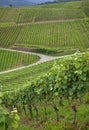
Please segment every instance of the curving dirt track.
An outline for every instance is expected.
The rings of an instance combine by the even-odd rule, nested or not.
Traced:
[[[40,57],[40,60],[34,63],[29,65],[16,68],[8,70],[1,72],[0,73],[1,74],[3,74],[15,71],[23,69],[28,68],[32,66],[34,66],[41,63],[55,59],[65,57],[63,56],[59,56],[53,57],[55,56],[49,56],[37,53],[30,52],[24,51],[15,50],[11,49],[0,48],[0,50],[6,50],[10,51],[23,53],[27,54],[31,54],[36,55]]]

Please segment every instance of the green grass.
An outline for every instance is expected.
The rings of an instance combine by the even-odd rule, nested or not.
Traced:
[[[52,67],[55,60],[51,60],[53,61],[47,61],[49,62],[42,63],[38,65],[31,67],[16,71],[0,75],[0,86],[1,84],[0,89],[0,91],[4,92],[7,91],[11,91],[15,88],[19,88],[27,86],[30,81],[31,80],[36,77],[44,73],[45,72],[46,72]]]
[[[34,115],[34,119],[30,119],[29,111],[25,111],[27,112],[27,117],[25,117],[24,113],[20,113],[21,117],[22,117],[21,119],[21,123],[18,129],[16,130],[89,130],[89,104],[85,104],[84,102],[78,106],[77,107],[77,123],[75,124],[73,124],[73,112],[71,106],[67,103],[69,102],[64,101],[64,106],[59,106],[58,101],[58,99],[56,99],[56,104],[59,110],[59,114],[60,120],[58,123],[56,120],[55,113],[52,107],[52,105],[51,101],[48,102],[47,109],[47,118],[45,121],[44,116],[44,104],[40,104],[37,106],[39,111],[39,120],[37,121],[36,122],[35,111],[33,108]]]
[[[22,66],[26,66],[35,62],[39,60],[39,57],[34,55],[21,53],[19,52],[15,52],[3,50],[0,50],[0,71],[9,70],[7,69],[17,68]]]

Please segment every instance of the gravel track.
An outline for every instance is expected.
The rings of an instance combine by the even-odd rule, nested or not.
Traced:
[[[0,73],[1,74],[3,74],[15,71],[27,68],[34,66],[47,61],[54,60],[55,59],[65,57],[63,56],[59,56],[53,57],[55,56],[49,56],[37,53],[30,52],[24,51],[15,50],[11,49],[0,48],[0,50],[5,50],[10,51],[23,53],[28,54],[32,54],[40,57],[40,60],[34,63],[29,65],[16,68],[8,70],[1,72]]]

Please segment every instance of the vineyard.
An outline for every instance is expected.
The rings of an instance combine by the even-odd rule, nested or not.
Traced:
[[[84,109],[86,112],[87,114],[89,111],[87,107],[87,109],[82,105],[83,108],[81,108],[82,100],[89,89],[88,84],[89,80],[88,76],[89,72],[89,67],[88,69],[89,63],[89,61],[86,59],[89,59],[89,52],[88,52],[81,54],[82,53],[77,53],[73,56],[68,56],[56,62],[52,68],[50,69],[48,73],[44,74],[36,79],[31,81],[27,86],[13,90],[10,92],[7,91],[3,93],[2,102],[10,109],[12,109],[14,105],[20,112],[20,113],[24,113],[24,116],[27,116],[27,114],[29,119],[30,117],[30,120],[34,120],[34,119],[38,121],[42,118],[44,120],[44,124],[39,128],[41,129],[45,128],[45,120],[48,120],[48,117],[50,121],[50,123],[52,119],[56,119],[58,123],[60,119],[60,121],[61,125],[59,125],[56,127],[60,129],[59,130],[63,129],[61,126],[63,121],[64,123],[67,118],[69,122],[72,118],[74,125],[76,122],[77,108],[80,109]],[[68,113],[71,118],[68,118],[68,116],[66,112],[69,110],[71,112],[68,112]],[[73,125],[68,128],[77,128]],[[70,115],[72,115],[72,110],[74,114],[74,117]],[[65,107],[62,106],[66,106],[68,110],[65,110]],[[61,114],[60,116],[59,110],[60,110]],[[50,128],[51,128],[50,124],[49,127]],[[53,116],[54,117],[49,117],[51,116]],[[11,96],[12,94],[13,96],[13,97]],[[42,105],[42,107],[39,106]],[[56,116],[54,115],[55,113],[56,115]],[[81,121],[79,118],[79,115],[78,118]],[[9,96],[8,94],[9,92]],[[49,104],[48,102],[49,100]]]
[[[14,44],[18,36],[21,29],[21,25],[20,27],[12,26],[8,26],[10,27],[1,27],[0,30],[0,47],[8,47],[9,45],[9,47]]]
[[[53,61],[47,61],[49,62],[42,63],[38,65],[34,66],[24,69],[12,72],[11,71],[8,75],[8,73],[0,75],[0,83],[2,84],[2,88],[0,89],[2,92],[7,91],[13,90],[15,88],[19,88],[17,87],[21,88],[22,86],[26,87],[24,86],[28,86],[27,85],[30,81],[30,79],[31,81],[33,77],[35,78],[40,75],[48,71],[52,66],[53,63],[54,65],[55,60],[51,60]]]
[[[0,65],[0,71],[2,71],[14,68],[24,66],[26,66],[35,62],[39,60],[39,57],[34,55],[20,53],[18,52],[13,52],[4,50],[0,50],[0,62],[1,60]]]
[[[20,23],[24,23],[35,22],[40,21],[53,20],[57,19],[55,20],[69,19],[73,19],[77,18],[77,19],[81,18],[85,18],[85,14],[82,9],[81,4],[83,3],[79,2],[73,2],[75,3],[70,2],[70,3],[61,4],[47,5],[40,6],[24,7],[17,7],[19,8],[15,7],[11,8],[6,7],[4,8],[0,8],[0,23],[5,22],[3,23],[9,22],[16,23],[16,24]],[[70,10],[71,8],[71,12]]]
[[[84,10],[83,1],[78,1],[74,2],[69,2],[50,4],[45,4],[28,7],[0,7],[0,130],[89,130],[89,48],[89,18]]]
[[[20,16],[18,22],[18,23],[33,22],[43,21],[52,20],[56,20],[54,19],[58,20],[71,19],[84,18],[85,16],[81,9],[72,9],[72,11],[71,11],[68,9],[59,9],[51,8],[53,9],[49,8],[44,8],[44,11],[43,8],[34,8],[32,9],[27,9],[29,10],[25,9],[20,9]]]
[[[0,30],[0,47],[18,48],[22,47],[23,49],[24,47],[27,48],[32,49],[30,48],[41,49],[47,49],[51,51],[62,52],[59,50],[75,49],[75,51],[78,47],[81,50],[85,49],[89,47],[89,30],[89,21],[85,20],[75,20],[71,21],[67,21],[51,23],[34,24],[28,25],[17,25],[1,27]]]
[[[87,44],[88,42],[88,37],[89,23],[85,21],[79,20],[80,21],[75,21],[69,22],[71,21],[66,22],[54,23],[38,24],[35,24],[23,26],[19,36],[17,40],[16,46],[27,47],[43,48],[47,48],[51,49],[53,48],[58,50],[78,48],[79,46],[80,50],[82,48],[87,48],[89,44]]]

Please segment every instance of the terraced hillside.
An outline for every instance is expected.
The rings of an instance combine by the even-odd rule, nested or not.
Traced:
[[[76,50],[83,50],[87,48],[89,43],[88,42],[88,37],[89,21],[85,19],[87,18],[85,14],[82,6],[83,2],[64,2],[66,3],[56,4],[41,5],[29,7],[15,7],[9,8],[11,7],[0,8],[0,47],[21,49],[24,48],[27,50],[44,53],[55,55],[53,54],[59,55],[72,53]],[[69,52],[65,51],[67,50],[71,50]]]
[[[59,50],[66,49],[86,48],[89,47],[88,38],[89,23],[85,21],[81,20],[77,20],[79,21],[69,21],[65,22],[65,21],[57,23],[56,22],[54,23],[39,24],[35,24],[23,26],[20,32],[19,36],[16,41],[15,46],[29,47],[38,48],[44,48],[55,49]]]
[[[38,51],[42,53],[48,53],[48,51],[51,56],[51,52],[54,56],[55,51],[60,55],[68,53],[72,53],[78,49],[82,50],[88,48],[89,46],[89,23],[88,18],[86,21],[86,16],[82,9],[82,2],[69,2],[65,3],[57,4],[41,5],[29,7],[11,7],[13,8],[7,7],[1,7],[0,10],[0,47],[9,48],[25,49],[25,50]],[[20,78],[16,75],[17,71],[14,75],[13,81],[16,77]],[[28,73],[29,76],[29,71],[26,70],[27,74]],[[2,62],[6,62],[8,60],[4,61],[3,59]],[[10,75],[8,74],[7,74],[6,78]],[[26,74],[24,69],[23,73]],[[37,72],[40,72],[39,68]],[[15,85],[17,81],[14,81]],[[1,58],[3,58],[2,56],[1,54]],[[11,80],[9,80],[10,84]],[[18,71],[21,72],[21,70]],[[39,23],[34,23],[37,22]],[[19,79],[18,82],[19,84]]]
[[[0,130],[6,130],[4,129],[11,130],[15,129],[18,130],[89,130],[89,67],[89,50],[88,52],[89,44],[89,18],[85,14],[83,8],[83,1],[79,2],[67,2],[58,4],[50,4],[40,5],[29,7],[0,7],[0,70]],[[10,111],[11,117],[7,118],[9,114],[1,111],[5,108]],[[11,112],[15,106],[18,111],[18,115],[15,109],[15,112]],[[42,56],[41,62],[38,62],[40,55]],[[78,52],[74,54],[72,53],[80,50],[84,52]],[[35,65],[30,67],[34,62],[37,62]],[[69,56],[63,56],[67,54],[73,54]],[[38,53],[43,53],[47,55],[44,55]],[[36,52],[31,54],[30,52]],[[37,55],[31,55],[35,53]],[[12,69],[16,67],[18,69]],[[3,109],[1,109],[2,104]],[[3,112],[4,114],[2,119]],[[56,55],[57,57],[53,57]]]
[[[0,47],[9,48],[14,48],[39,52],[42,53],[50,54],[55,55],[55,54],[60,55],[73,53],[77,50],[84,50],[88,48],[89,46],[89,20],[84,18],[87,16],[84,13],[82,9],[82,2],[67,2],[67,3],[43,5],[39,5],[30,7],[15,7],[9,8],[5,7],[0,8]],[[12,85],[11,81],[13,81],[13,86],[16,84],[17,87],[20,82],[22,86],[23,82],[22,79],[19,78],[23,76],[25,77],[24,83],[29,77],[31,71],[33,74],[33,69],[28,71],[28,67],[25,71],[25,69],[21,71],[21,70],[14,72],[10,74],[8,73],[6,77],[0,78],[6,81],[5,82],[1,82],[2,85],[9,79],[9,85],[12,86]],[[32,20],[34,15],[35,17],[38,9],[39,14],[36,16],[38,17],[40,18],[38,23],[30,23],[29,19],[32,18]],[[40,72],[39,65],[37,66],[39,67],[34,68],[34,69],[36,73]],[[48,70],[46,66],[48,65],[46,64],[42,65],[44,66],[42,70]],[[46,19],[48,16],[49,20],[52,16],[54,18],[50,21]],[[21,23],[20,24],[22,17],[25,22],[23,23]],[[40,13],[45,13],[48,15],[40,15]],[[10,76],[9,75],[14,78],[12,79],[8,77]],[[50,15],[49,9],[51,11],[51,17]],[[43,17],[44,21],[41,23]],[[69,15],[65,13],[69,12]],[[83,16],[81,20],[80,16]],[[71,16],[74,19],[70,19]],[[57,18],[61,19],[59,20],[59,22]],[[19,24],[16,23],[20,22],[19,23]],[[3,76],[5,75],[4,73]]]
[[[79,49],[81,50],[85,49],[89,47],[89,21],[83,20],[76,20],[64,21],[64,20],[60,22],[44,23],[33,24],[23,25],[17,25],[2,27],[0,29],[0,47],[3,47],[8,48],[6,47],[13,48],[28,48],[33,50],[44,49],[44,50],[46,49],[52,51],[60,52],[63,50],[75,49],[75,50]]]
[[[37,6],[27,7],[17,7],[19,8],[15,7],[11,8],[7,7],[3,8],[0,8],[0,23],[3,22],[7,22],[22,23],[35,22],[40,21],[53,20],[57,19],[55,20],[67,19],[84,18],[85,16],[85,15],[81,7],[82,2],[71,2],[69,3],[58,4],[50,5]],[[70,10],[71,8],[71,12]]]

